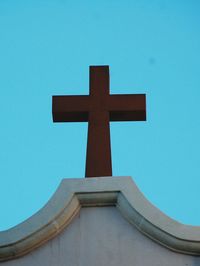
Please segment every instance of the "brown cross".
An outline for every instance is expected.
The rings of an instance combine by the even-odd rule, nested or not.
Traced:
[[[146,107],[145,94],[119,94],[109,95],[109,66],[90,66],[90,95],[64,96],[53,96],[53,103],[52,110],[54,122],[88,122],[88,138],[87,147],[86,170],[86,177],[112,176],[111,148],[110,139],[110,132],[109,121],[146,121]]]

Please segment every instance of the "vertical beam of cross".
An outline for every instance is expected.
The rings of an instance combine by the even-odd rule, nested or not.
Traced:
[[[88,122],[88,138],[87,147],[86,170],[86,177],[112,176],[111,146],[110,141],[110,134],[109,121],[146,121],[146,98],[144,94],[133,94],[109,95],[109,66],[90,66],[90,96],[53,96],[53,102],[52,106],[53,120],[55,122]]]
[[[90,67],[90,94],[92,105],[92,110],[94,111],[89,112],[88,137],[87,146],[86,169],[86,177],[99,176],[112,176],[111,148],[110,137],[109,117],[109,113],[106,109],[106,98],[109,97],[109,67]]]

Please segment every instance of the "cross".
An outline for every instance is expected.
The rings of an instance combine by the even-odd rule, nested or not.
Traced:
[[[146,121],[146,99],[145,94],[114,94],[110,95],[109,90],[109,66],[90,66],[90,91],[89,95],[57,96],[53,96],[52,110],[53,116],[53,122],[88,122],[88,136],[87,145],[86,168],[86,177],[112,176],[111,148],[110,139],[110,132],[109,121]]]

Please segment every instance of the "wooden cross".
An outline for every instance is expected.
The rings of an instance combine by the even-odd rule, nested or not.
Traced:
[[[110,139],[110,132],[109,121],[146,121],[146,101],[145,94],[129,94],[109,95],[109,66],[90,66],[90,95],[64,96],[53,96],[53,103],[52,107],[53,119],[54,122],[88,122],[88,137],[87,146],[86,169],[86,177],[112,176],[111,148]]]

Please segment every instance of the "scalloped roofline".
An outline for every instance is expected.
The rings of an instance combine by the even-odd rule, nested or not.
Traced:
[[[88,206],[116,206],[124,217],[142,233],[162,245],[174,251],[186,254],[195,255],[200,255],[200,226],[196,226],[184,225],[168,217],[148,201],[139,190],[131,177],[97,177],[99,178],[75,179],[63,179],[55,193],[45,206],[39,211],[28,219],[16,226],[8,230],[0,232],[0,261],[12,259],[22,256],[40,246],[60,233],[73,219],[75,215],[79,212],[81,207]]]

